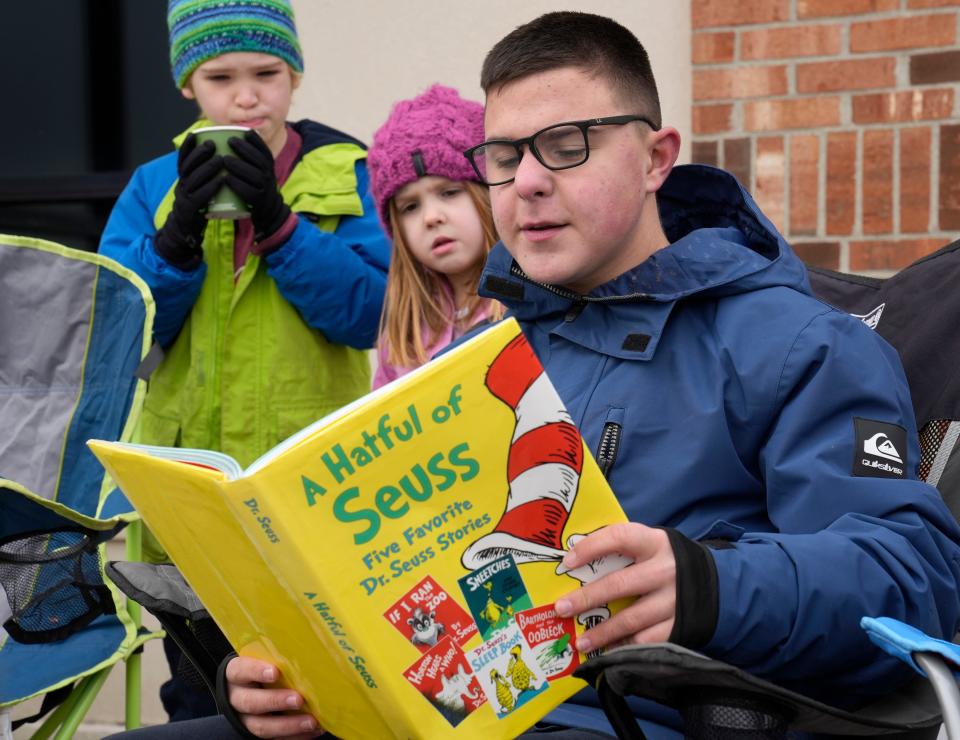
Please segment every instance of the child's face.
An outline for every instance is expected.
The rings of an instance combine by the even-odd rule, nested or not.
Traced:
[[[437,176],[425,176],[401,188],[394,196],[399,228],[407,245],[415,259],[429,269],[445,275],[455,286],[472,275],[478,263],[485,258],[483,225],[472,199],[464,183]]]
[[[197,67],[182,93],[186,98],[196,100],[203,115],[217,125],[240,125],[255,129],[261,136],[275,156],[286,141],[285,123],[291,103],[293,91],[299,83],[299,79],[284,61],[274,56],[256,52],[231,52],[207,61]]]
[[[665,245],[652,194],[666,177],[656,145],[664,132],[676,137],[673,128],[654,133],[643,123],[589,128],[589,158],[581,166],[555,172],[545,167],[525,148],[513,182],[489,188],[495,225],[505,245],[527,275],[537,281],[564,286],[583,294],[641,263],[654,250]],[[593,77],[579,68],[567,67],[523,77],[487,94],[485,117],[485,139],[520,139],[554,124],[627,114],[644,114],[621,100],[603,77]]]

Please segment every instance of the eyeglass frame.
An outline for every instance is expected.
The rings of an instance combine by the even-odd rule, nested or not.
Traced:
[[[546,127],[529,136],[514,140],[496,139],[485,141],[464,151],[464,155],[471,165],[482,183],[490,187],[507,184],[513,181],[517,175],[503,181],[489,182],[482,174],[473,156],[478,149],[494,144],[509,145],[517,151],[517,168],[522,160],[524,145],[540,164],[552,171],[559,171],[580,166],[588,161],[590,153],[590,145],[588,131],[592,126],[623,125],[631,122],[640,121],[648,125],[654,132],[661,129],[647,117],[633,114],[622,115],[556,123]],[[552,129],[563,126],[573,126],[579,129],[583,135],[585,152],[583,160],[574,164],[553,166],[546,163],[533,141],[540,135]]]

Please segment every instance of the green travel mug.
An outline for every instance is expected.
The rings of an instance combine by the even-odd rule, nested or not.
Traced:
[[[224,184],[214,195],[209,202],[206,214],[207,219],[222,219],[233,220],[249,218],[250,214],[247,205],[228,187]],[[223,156],[235,156],[233,150],[229,147],[228,140],[233,137],[242,138],[249,128],[240,126],[212,126],[192,130],[196,137],[198,145],[206,141],[213,141],[217,154]]]

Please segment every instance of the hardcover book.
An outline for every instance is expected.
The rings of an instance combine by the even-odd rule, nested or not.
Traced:
[[[571,674],[585,657],[575,650],[576,635],[621,606],[613,603],[576,618],[559,618],[552,607],[557,598],[627,563],[616,556],[569,571],[560,563],[571,541],[625,517],[566,409],[513,319],[492,326],[415,371],[303,429],[245,469],[225,455],[211,451],[153,447],[91,440],[88,444],[139,512],[238,652],[277,664],[286,684],[300,692],[323,727],[342,738],[515,737],[585,685]]]

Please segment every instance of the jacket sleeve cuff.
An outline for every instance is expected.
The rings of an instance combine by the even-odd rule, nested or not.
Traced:
[[[172,240],[167,239],[162,230],[153,236],[153,250],[168,264],[184,272],[194,272],[203,262],[203,249],[194,243],[187,245],[179,245]]]
[[[716,630],[719,612],[719,591],[716,565],[708,547],[704,544],[693,540],[673,528],[665,528],[676,560],[676,609],[674,626],[669,638],[670,642],[692,649],[697,649],[707,644]]]
[[[275,232],[264,239],[257,242],[252,246],[251,251],[258,255],[264,256],[275,251],[287,241],[293,233],[299,223],[299,219],[296,213],[291,212],[281,226]]]
[[[241,721],[236,711],[229,702],[228,689],[226,677],[226,668],[228,663],[237,656],[237,652],[230,652],[221,662],[217,671],[215,698],[216,703],[220,712],[240,737],[246,740],[257,740],[257,737],[248,731]]]

